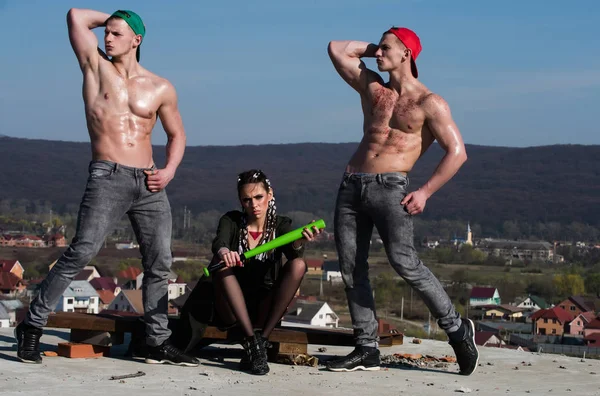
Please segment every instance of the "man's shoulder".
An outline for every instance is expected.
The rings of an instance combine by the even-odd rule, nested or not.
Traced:
[[[168,79],[158,75],[146,69],[144,69],[144,73],[141,75],[149,80],[148,81],[152,83],[157,89],[166,90],[174,89],[173,85]]]
[[[418,102],[421,108],[428,114],[435,114],[441,111],[444,111],[448,109],[448,105],[446,101],[442,96],[428,90],[422,93],[420,97]]]

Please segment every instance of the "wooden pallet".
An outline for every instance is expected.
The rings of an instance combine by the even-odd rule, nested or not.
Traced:
[[[71,329],[70,341],[95,345],[108,346],[123,344],[124,338],[124,333],[131,333],[131,340],[128,353],[134,354],[145,345],[145,326],[142,316],[98,315],[78,313],[67,313],[61,312],[50,315],[46,327]],[[307,353],[307,344],[342,346],[354,346],[354,339],[352,331],[337,329],[321,329],[297,327],[277,327],[270,336],[269,340],[273,346],[269,351],[271,360],[276,360],[283,356],[289,357]],[[235,343],[240,341],[242,336],[238,329],[222,331],[215,327],[209,326],[202,326],[202,330],[196,331],[196,337],[202,341],[187,348],[190,352],[197,346],[204,346],[216,343]],[[380,346],[402,345],[403,340],[403,334],[380,334]],[[170,327],[175,329],[178,324],[179,318],[170,318]]]

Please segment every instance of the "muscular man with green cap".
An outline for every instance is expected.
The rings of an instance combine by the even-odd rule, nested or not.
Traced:
[[[139,64],[140,46],[145,35],[145,27],[140,17],[132,11],[120,10],[111,15],[92,10],[72,9],[68,12],[67,21],[70,41],[83,73],[83,99],[92,152],[86,189],[80,206],[76,233],[69,247],[58,260],[40,287],[39,293],[32,302],[26,318],[15,330],[18,347],[18,357],[26,363],[41,363],[39,340],[49,315],[56,307],[75,276],[88,264],[101,248],[106,237],[125,214],[130,220],[140,246],[144,273],[142,289],[147,349],[144,354],[147,363],[167,363],[189,366],[198,366],[198,360],[184,354],[169,342],[171,333],[168,327],[168,281],[172,259],[171,250],[171,211],[165,188],[173,178],[184,154],[186,137],[178,107],[176,91],[168,81],[148,71]],[[150,133],[159,117],[168,138],[165,168],[159,169],[154,165]],[[104,26],[105,51],[98,49],[98,41],[92,29]]]

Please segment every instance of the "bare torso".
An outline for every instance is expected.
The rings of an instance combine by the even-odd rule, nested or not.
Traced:
[[[427,88],[418,82],[414,85],[406,88],[400,96],[380,81],[370,83],[367,93],[362,95],[361,99],[364,117],[363,131],[364,135],[356,151],[347,165],[346,172],[378,173],[395,172],[408,173],[421,155],[427,150],[434,140],[434,136],[429,130],[425,122],[425,114],[422,108],[422,103],[431,93]]]
[[[135,70],[135,74],[126,79],[106,57],[101,56],[97,71],[89,70],[84,74],[83,93],[88,130],[91,138],[93,160],[106,160],[133,167],[146,168],[153,166],[151,138],[151,133],[157,118],[157,113],[162,101],[162,95],[167,87],[166,81],[143,68],[138,64]]]

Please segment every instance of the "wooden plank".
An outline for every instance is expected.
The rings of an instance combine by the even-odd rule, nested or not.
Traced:
[[[50,316],[46,327],[52,327],[115,333],[144,333],[144,323],[139,316],[100,315],[59,312]],[[355,342],[352,330],[347,330],[328,328],[321,329],[297,327],[275,328],[268,340],[272,342],[303,344],[312,344],[342,346],[354,346]],[[217,341],[239,341],[243,336],[239,329],[233,329],[227,332],[221,331],[215,327],[207,326],[202,338]],[[401,345],[403,341],[403,334],[380,334],[380,344],[384,346],[389,345]],[[170,318],[171,324],[175,324],[180,319]]]
[[[125,317],[113,315],[109,316],[79,313],[63,312],[58,312],[49,316],[47,325],[45,327],[65,328],[94,331],[117,332],[130,332],[135,331],[136,327],[143,326],[138,316],[130,317]]]
[[[71,329],[70,338],[70,342],[89,344],[101,346],[107,346],[120,345],[124,343],[124,333],[120,332],[112,332],[98,331],[75,329]]]

